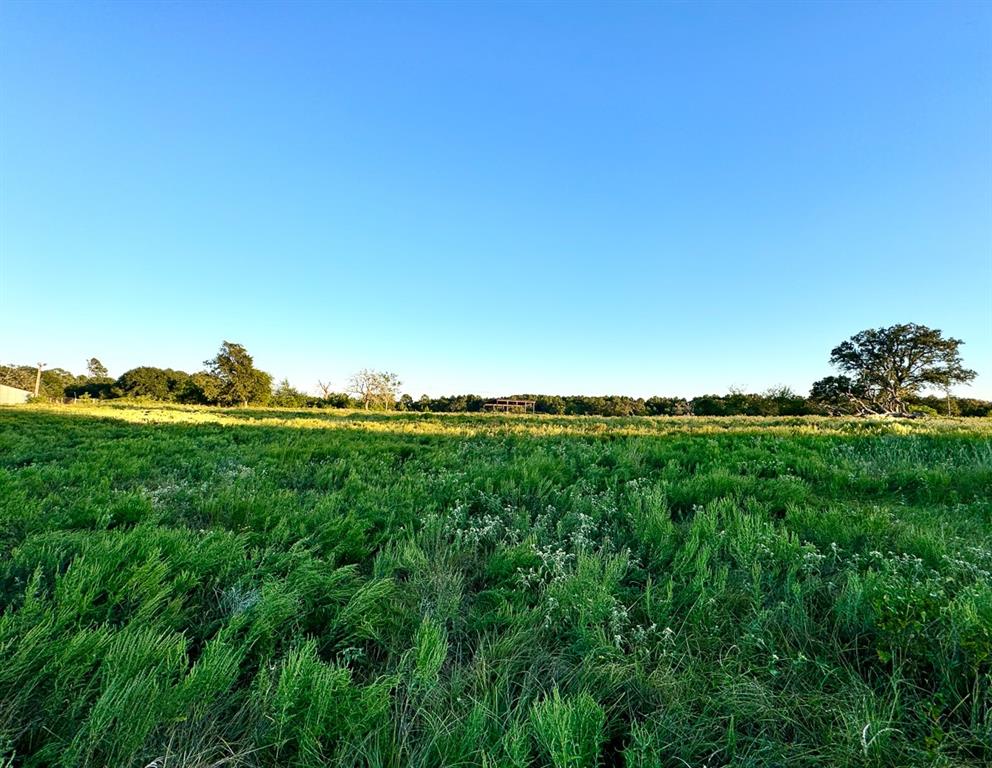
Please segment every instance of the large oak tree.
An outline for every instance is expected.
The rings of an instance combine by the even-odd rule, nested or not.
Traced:
[[[902,414],[908,413],[908,400],[928,388],[946,390],[954,384],[967,383],[976,377],[975,371],[964,368],[958,348],[964,343],[958,339],[944,337],[942,331],[911,323],[861,331],[834,348],[829,361],[846,376],[829,378],[832,385],[847,384],[846,396],[860,412]],[[828,381],[824,380],[814,385],[814,391]]]

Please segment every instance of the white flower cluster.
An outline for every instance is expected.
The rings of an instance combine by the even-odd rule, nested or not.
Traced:
[[[255,469],[251,467],[232,460],[224,460],[218,463],[216,472],[214,474],[218,480],[230,482],[236,480],[254,476],[256,473]],[[260,470],[259,474],[265,474],[264,470]]]
[[[813,544],[809,542],[804,542],[802,548],[802,557],[801,570],[808,575],[813,575],[819,573],[823,562],[827,556],[819,552],[818,548]]]
[[[470,503],[461,501],[445,514],[440,516],[435,514],[429,515],[425,522],[431,524],[440,522],[445,534],[455,541],[465,543],[475,547],[485,544],[503,544],[514,545],[520,541],[520,533],[513,524],[515,508],[508,504],[500,505],[495,497],[487,494],[480,494],[480,504],[484,510],[481,514],[474,513]]]
[[[169,480],[153,488],[145,487],[141,489],[142,494],[147,497],[155,508],[162,508],[173,506],[176,501],[186,496],[195,495],[203,496],[209,494],[210,484],[206,482],[194,484],[181,480]]]
[[[594,536],[596,525],[592,517],[585,513],[579,511],[576,515],[577,522],[575,527],[569,535],[571,546],[576,550],[582,550],[591,549],[594,545]]]
[[[608,624],[610,635],[616,648],[622,649],[624,642],[624,635],[626,631],[630,626],[629,609],[618,601],[614,599]]]
[[[961,574],[977,581],[992,581],[992,549],[971,545],[963,547],[962,554],[967,554],[972,559],[966,559],[962,557],[944,556],[943,561]]]
[[[518,567],[518,577],[523,586],[528,587],[553,584],[562,580],[567,576],[569,564],[574,561],[575,555],[554,544],[534,546],[534,552],[541,561],[537,566],[525,569]]]

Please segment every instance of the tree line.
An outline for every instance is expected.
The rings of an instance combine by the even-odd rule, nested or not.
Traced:
[[[832,350],[830,360],[840,373],[816,381],[807,397],[781,386],[756,394],[732,389],[727,395],[707,394],[695,398],[517,394],[508,397],[535,401],[535,412],[556,415],[635,416],[776,416],[892,414],[896,415],[943,414],[958,416],[992,416],[992,402],[971,398],[950,398],[949,386],[970,381],[977,375],[961,364],[959,339],[944,338],[941,331],[914,324],[903,324],[860,332]],[[395,373],[365,369],[354,374],[343,391],[334,391],[326,382],[317,382],[322,393],[316,396],[294,389],[285,378],[276,385],[271,374],[255,368],[253,358],[241,344],[224,341],[214,358],[204,361],[204,369],[194,373],[151,366],[133,368],[114,380],[96,357],[87,361],[87,374],[78,376],[60,368],[42,369],[38,380],[39,365],[0,365],[0,383],[32,391],[38,386],[38,397],[45,400],[127,398],[200,405],[314,408],[356,408],[441,413],[480,412],[491,399],[472,394],[415,398],[400,391],[402,383]],[[944,391],[943,395],[925,393],[926,389]]]

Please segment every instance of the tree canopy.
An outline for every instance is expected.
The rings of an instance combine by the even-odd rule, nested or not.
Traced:
[[[271,394],[272,379],[271,375],[254,367],[253,358],[242,345],[224,341],[215,357],[204,362],[206,373],[218,379],[219,387],[215,397],[217,403],[229,405],[247,405],[251,403],[265,403]]]
[[[90,378],[100,380],[108,379],[108,370],[98,358],[92,357],[87,362],[87,370]]]
[[[141,397],[165,401],[182,400],[186,392],[190,378],[189,374],[185,372],[148,366],[142,366],[130,370],[121,375],[114,385],[121,395],[128,397]]]
[[[992,416],[992,403],[978,399],[939,397],[950,385],[971,381],[976,373],[964,367],[958,350],[962,342],[921,325],[908,324],[863,331],[834,348],[830,359],[841,371],[816,382],[806,398],[781,385],[756,394],[733,389],[726,395],[706,394],[692,398],[567,395],[523,393],[506,393],[507,398],[535,400],[535,412],[551,415],[630,416],[754,416],[845,415],[916,412],[968,416]],[[107,371],[95,357],[87,361],[88,376],[77,376],[59,367],[41,370],[40,396],[47,399],[132,397],[179,403],[229,406],[268,405],[283,407],[356,408],[447,413],[482,411],[490,398],[474,394],[454,394],[440,397],[401,395],[399,377],[391,372],[363,369],[351,378],[347,392],[333,392],[329,382],[318,381],[320,396],[297,390],[285,378],[273,389],[273,377],[257,368],[244,346],[224,340],[215,357],[204,362],[206,369],[195,373],[151,366],[131,368],[114,381],[103,374]],[[39,370],[37,365],[0,365],[0,383],[32,391]]]
[[[399,396],[399,389],[401,382],[396,374],[388,372],[363,369],[352,377],[349,384],[349,391],[357,396],[364,408],[389,409],[393,408]]]
[[[955,384],[966,383],[975,378],[976,372],[964,367],[959,351],[962,341],[954,338],[944,338],[942,331],[917,324],[899,324],[888,327],[861,331],[834,348],[829,361],[846,376],[823,379],[814,385],[814,391],[823,396],[838,396],[837,388],[847,387],[843,396],[861,412],[908,414],[909,401],[926,388],[946,389]]]

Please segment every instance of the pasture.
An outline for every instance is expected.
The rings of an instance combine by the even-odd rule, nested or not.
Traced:
[[[0,408],[0,765],[81,767],[458,766],[693,768],[724,766],[984,766],[992,763],[992,420],[601,418],[213,409],[116,405]]]

